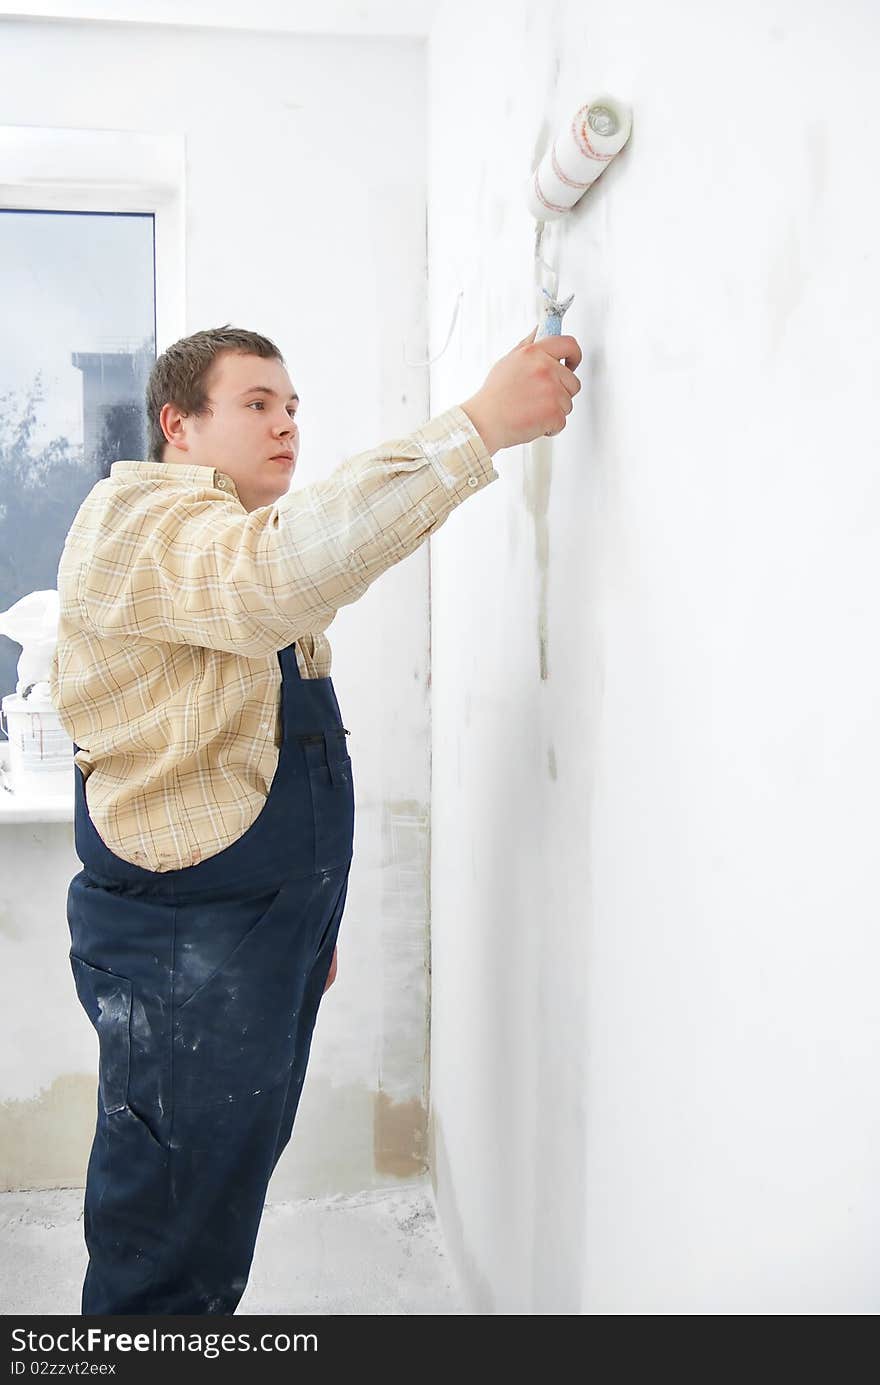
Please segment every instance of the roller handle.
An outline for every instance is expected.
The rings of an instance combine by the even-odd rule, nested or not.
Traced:
[[[562,317],[572,303],[574,296],[573,294],[563,301],[558,301],[551,296],[547,289],[542,287],[542,292],[546,300],[544,307],[544,318],[536,335],[536,340],[543,337],[562,334]]]

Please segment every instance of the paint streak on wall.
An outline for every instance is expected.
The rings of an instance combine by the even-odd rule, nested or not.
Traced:
[[[32,1099],[6,1100],[0,1103],[0,1164],[2,1171],[1,1191],[83,1186],[96,1119],[97,1083],[95,1076],[79,1073],[62,1074]]]
[[[549,538],[548,509],[552,477],[552,448],[550,439],[540,438],[531,443],[527,452],[523,472],[523,493],[526,506],[534,521],[535,553],[539,576],[539,604],[537,629],[540,679],[546,680],[549,676],[548,641],[548,594]]]

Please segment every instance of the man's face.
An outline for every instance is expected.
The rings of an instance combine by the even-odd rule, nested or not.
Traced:
[[[201,417],[182,415],[173,403],[164,405],[160,417],[166,435],[165,460],[188,465],[199,464],[217,468],[234,480],[242,504],[248,512],[273,503],[289,490],[299,451],[299,430],[294,417],[299,402],[285,367],[277,359],[226,351],[216,358],[206,381],[210,412]],[[287,454],[286,460],[274,460],[275,454]]]

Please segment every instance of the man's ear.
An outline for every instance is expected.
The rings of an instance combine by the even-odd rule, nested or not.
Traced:
[[[168,444],[182,451],[188,450],[184,421],[186,417],[175,404],[169,402],[162,406],[159,417],[159,421]]]

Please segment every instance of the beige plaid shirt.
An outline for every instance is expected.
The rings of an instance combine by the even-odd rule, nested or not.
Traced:
[[[273,504],[246,512],[231,478],[209,466],[120,460],[86,496],[67,535],[57,574],[60,608],[57,645],[50,674],[51,695],[64,729],[81,749],[74,757],[85,778],[90,816],[103,842],[129,863],[158,872],[190,866],[222,850],[245,833],[265,803],[278,763],[281,734],[279,650],[296,641],[297,664],[304,679],[329,676],[332,651],[324,633],[340,607],[356,601],[382,572],[408,556],[442,525],[456,506],[499,477],[479,434],[460,406],[454,406],[413,432],[347,459],[329,477],[290,491]]]

